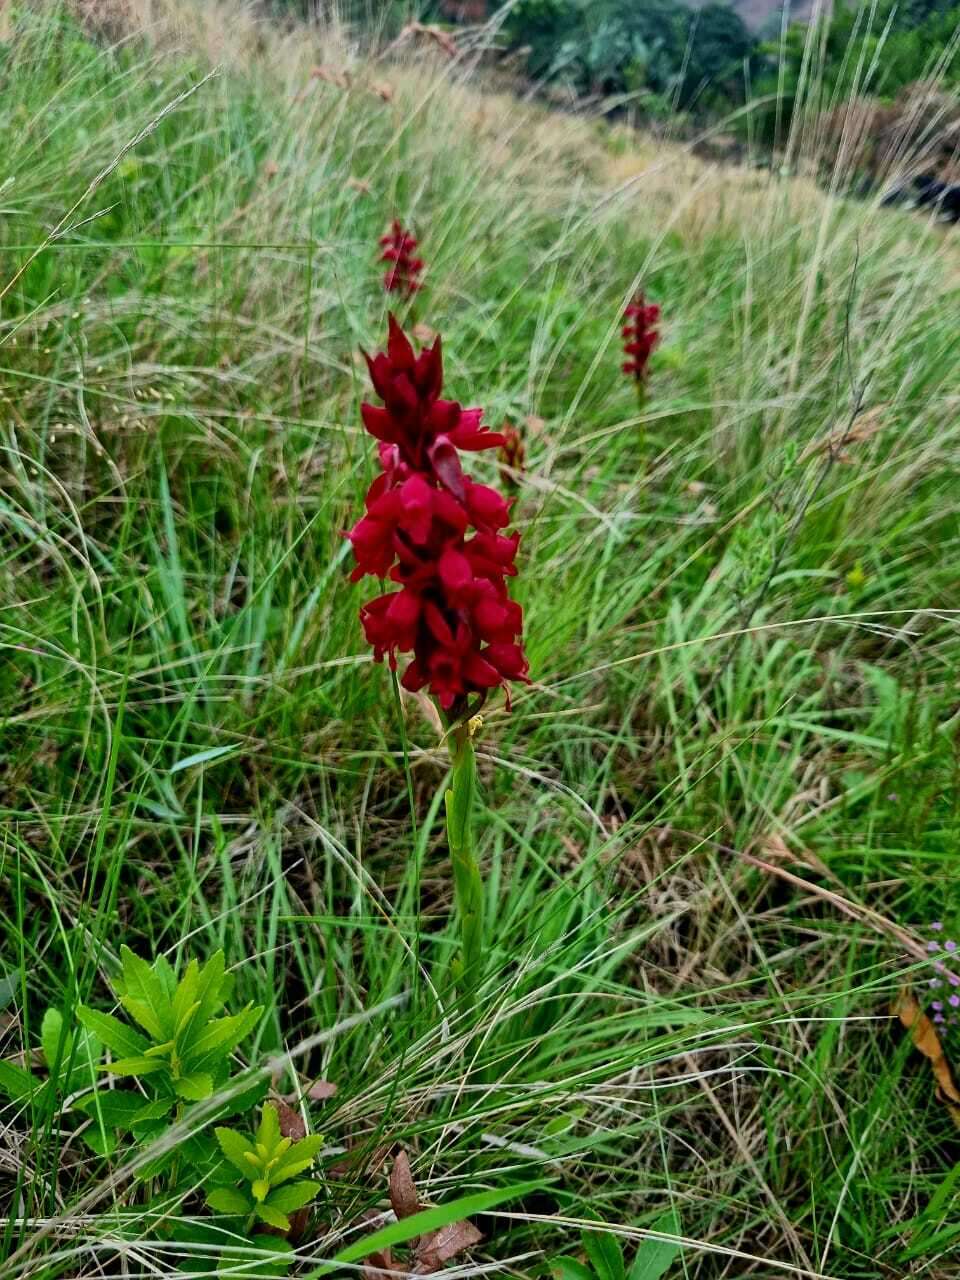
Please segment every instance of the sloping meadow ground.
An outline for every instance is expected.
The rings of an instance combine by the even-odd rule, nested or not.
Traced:
[[[184,962],[223,947],[240,996],[268,1009],[241,1055],[254,1063],[331,1030],[297,1065],[339,1089],[309,1112],[333,1152],[350,1149],[300,1247],[305,1271],[363,1230],[363,1211],[386,1207],[382,1153],[404,1147],[429,1201],[535,1178],[545,1188],[482,1218],[474,1262],[534,1275],[579,1246],[577,1223],[600,1218],[632,1243],[666,1219],[690,1246],[674,1257],[670,1277],[953,1275],[957,1133],[888,1007],[899,985],[930,978],[921,956],[928,921],[956,919],[958,449],[957,250],[937,229],[756,172],[710,170],[685,155],[481,92],[467,60],[365,63],[341,40],[259,27],[242,12],[143,13],[144,36],[103,22],[91,38],[67,15],[25,7],[8,15],[2,57],[0,725],[2,1052],[10,1060],[36,1043],[43,1008],[109,1007],[121,944]],[[521,429],[527,458],[515,508],[531,687],[488,705],[479,746],[485,805],[478,825],[488,898],[486,977],[473,1036],[442,1005],[453,942],[448,858],[437,807],[447,762],[425,702],[405,696],[400,719],[387,673],[368,659],[343,531],[357,518],[373,462],[358,416],[368,379],[358,351],[377,349],[387,330],[375,242],[394,214],[414,225],[429,269],[409,320],[443,334],[450,393]],[[114,1274],[144,1189],[53,1122],[37,1133],[13,1104],[1,1111],[4,1248],[16,1276]],[[642,415],[619,367],[619,313],[638,283],[663,307],[663,333]],[[125,1256],[127,1276],[173,1269],[161,1232]],[[482,454],[473,474],[491,479],[497,464]]]

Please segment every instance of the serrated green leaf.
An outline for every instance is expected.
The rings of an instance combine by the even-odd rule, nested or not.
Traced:
[[[598,1280],[624,1280],[625,1272],[623,1253],[618,1240],[612,1233],[605,1231],[584,1230],[582,1234],[583,1244]]]
[[[160,1176],[172,1165],[178,1154],[178,1148],[173,1148],[138,1168],[135,1175],[138,1180],[145,1182]]]
[[[184,1039],[192,1021],[200,1008],[200,1001],[195,1001],[191,1004],[186,1006],[176,1019],[175,1026],[175,1041]]]
[[[144,1105],[140,1113],[132,1123],[131,1129],[135,1136],[142,1139],[148,1136],[152,1136],[164,1129],[167,1117],[175,1104],[174,1096],[168,1095]]]
[[[63,1016],[58,1009],[51,1007],[46,1010],[42,1020],[40,1036],[42,1052],[48,1069],[51,1073],[63,1071],[70,1059],[72,1048],[72,1035],[65,1030]]]
[[[255,1153],[253,1145],[248,1139],[234,1130],[223,1127],[217,1127],[214,1132],[221,1150],[226,1159],[238,1169],[248,1179],[253,1167],[246,1158],[247,1153]]]
[[[237,1189],[229,1187],[219,1187],[208,1192],[206,1196],[207,1206],[217,1212],[223,1213],[245,1215],[250,1213],[253,1207],[252,1202]]]
[[[552,1260],[549,1265],[551,1274],[556,1280],[595,1280],[594,1273],[585,1265],[574,1258],[566,1256],[562,1256]]]
[[[245,1113],[262,1103],[269,1091],[270,1085],[269,1080],[261,1079],[255,1079],[230,1098],[219,1107],[211,1118],[219,1120],[227,1117]]]
[[[126,1058],[117,1059],[109,1063],[102,1064],[98,1067],[99,1071],[120,1076],[132,1076],[137,1077],[149,1075],[164,1070],[167,1064],[160,1059],[137,1055]]]
[[[296,1182],[271,1190],[266,1199],[265,1204],[286,1213],[292,1213],[305,1206],[316,1196],[321,1186],[320,1182],[304,1180]]]
[[[195,997],[200,1003],[200,1007],[195,1017],[195,1025],[203,1026],[224,1007],[231,984],[225,977],[225,958],[222,950],[218,950],[200,969]]]
[[[129,1129],[139,1116],[154,1105],[135,1093],[118,1090],[101,1089],[78,1100],[74,1105],[79,1111],[92,1116],[99,1116],[104,1124],[111,1128]]]
[[[257,1205],[254,1211],[256,1217],[271,1226],[285,1231],[290,1229],[290,1220],[283,1212],[270,1206],[265,1202]]]
[[[173,1033],[171,1003],[165,981],[155,967],[136,955],[127,946],[121,946],[123,976],[121,1002],[148,1031],[156,1041],[169,1039]]]
[[[219,1147],[213,1138],[206,1133],[192,1134],[180,1146],[186,1161],[191,1165],[193,1170],[199,1170],[216,1162],[219,1167],[221,1163]]]
[[[213,1091],[213,1081],[209,1073],[195,1072],[181,1077],[174,1081],[174,1088],[178,1096],[190,1101],[199,1101],[210,1096]]]
[[[175,1040],[169,1040],[162,1043],[152,1045],[145,1051],[145,1056],[161,1058],[170,1056],[175,1048]]]
[[[183,975],[177,984],[172,1001],[172,1009],[175,1016],[181,1016],[184,1010],[197,1000],[200,975],[200,968],[199,961],[193,957],[188,963]]]
[[[41,1082],[26,1069],[4,1061],[0,1061],[0,1091],[14,1102],[22,1102],[28,1100],[41,1086]]]
[[[113,1154],[116,1150],[118,1144],[115,1136],[102,1127],[101,1128],[96,1121],[84,1130],[81,1136],[88,1148],[98,1155],[105,1158]]]
[[[121,1005],[140,1026],[144,1028],[155,1042],[162,1042],[165,1037],[164,1027],[150,1004],[136,997],[125,994],[120,997]]]
[[[271,1184],[277,1186],[311,1167],[324,1143],[324,1138],[320,1135],[309,1135],[296,1142],[284,1153],[270,1172]]]
[[[239,1013],[221,1018],[202,1026],[198,1014],[193,1020],[188,1034],[182,1038],[181,1046],[183,1057],[193,1063],[207,1065],[206,1059],[210,1057],[222,1058],[227,1056],[256,1025],[263,1012],[262,1007],[248,1007]]]
[[[114,1053],[124,1057],[142,1055],[149,1047],[149,1043],[145,1037],[111,1015],[80,1005],[77,1010],[77,1017],[83,1027]]]
[[[266,1103],[262,1109],[260,1124],[256,1133],[256,1142],[263,1145],[272,1157],[281,1140],[278,1111],[272,1103]]]
[[[198,993],[200,970],[198,961],[194,958],[189,963],[183,976],[177,985],[171,1004],[173,1020],[174,1036],[178,1035],[190,1013],[199,1007]]]
[[[166,997],[172,1002],[177,984],[175,972],[167,957],[161,954],[155,958],[153,965],[154,972],[161,983]]]

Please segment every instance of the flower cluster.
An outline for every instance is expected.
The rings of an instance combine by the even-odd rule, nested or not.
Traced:
[[[960,962],[960,948],[955,940],[948,938],[941,942],[938,936],[927,943],[928,953],[939,957],[934,962],[935,977],[929,979],[929,986],[936,995],[931,1001],[934,1023],[941,1025],[955,1022],[960,1012],[960,974],[955,967],[950,969],[944,959],[949,958],[955,966]],[[942,921],[934,921],[930,926],[932,933],[939,935],[945,931]]]
[[[411,692],[427,687],[443,708],[456,716],[465,710],[467,695],[526,678],[527,663],[520,644],[522,611],[508,596],[506,579],[516,574],[515,558],[520,535],[501,532],[509,522],[509,504],[495,489],[471,480],[462,470],[460,453],[502,447],[505,437],[481,426],[481,412],[441,398],[443,375],[440,338],[418,355],[391,315],[387,351],[367,360],[373,384],[384,406],[362,405],[364,427],[378,440],[381,472],[366,494],[366,513],[349,533],[356,560],[353,581],[368,574],[395,582],[400,588],[378,597],[361,609],[361,621],[377,662],[387,655],[394,670],[398,651],[414,653],[401,681]]]
[[[645,381],[649,359],[660,339],[657,327],[661,314],[659,305],[646,303],[641,291],[625,309],[625,322],[622,329],[625,358],[622,371],[642,385]]]
[[[525,449],[522,437],[517,429],[505,421],[501,429],[503,442],[498,451],[498,458],[501,465],[499,471],[501,483],[506,487],[516,488],[519,475],[523,474],[525,459]]]
[[[384,288],[389,292],[403,292],[410,297],[422,287],[420,276],[424,266],[423,260],[417,255],[418,241],[411,232],[405,229],[400,221],[395,219],[389,230],[380,240],[383,250],[380,260],[389,264],[383,280]]]

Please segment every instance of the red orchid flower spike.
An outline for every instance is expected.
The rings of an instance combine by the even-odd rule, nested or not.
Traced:
[[[522,610],[508,595],[507,578],[516,575],[515,559],[520,535],[500,532],[509,524],[509,504],[497,490],[472,480],[463,470],[460,454],[503,447],[504,436],[481,426],[481,412],[441,398],[443,375],[440,337],[418,355],[392,315],[386,352],[367,359],[373,384],[384,406],[361,405],[365,429],[378,440],[380,472],[365,497],[366,513],[348,534],[356,558],[355,581],[368,574],[391,581],[397,587],[362,607],[361,621],[377,662],[386,657],[396,670],[398,653],[413,653],[402,679],[403,687],[414,692],[426,687],[453,720],[465,715],[470,694],[485,697],[489,689],[527,678],[528,665],[521,646]]]
[[[518,478],[524,472],[525,456],[525,446],[520,432],[508,422],[504,422],[501,429],[504,442],[498,451],[500,481],[505,488],[516,489],[518,485]]]
[[[657,326],[660,319],[661,309],[657,304],[647,304],[643,293],[639,291],[625,310],[625,322],[622,329],[625,361],[622,367],[625,374],[634,378],[639,387],[643,387],[646,381],[648,364],[652,353],[659,342],[660,336]]]
[[[418,242],[410,230],[405,229],[400,220],[394,219],[388,232],[379,239],[383,250],[380,260],[389,264],[382,281],[387,292],[401,292],[410,297],[422,287],[420,276],[425,264],[417,254]]]

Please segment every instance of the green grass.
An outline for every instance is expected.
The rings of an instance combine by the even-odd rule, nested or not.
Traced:
[[[711,175],[676,149],[637,142],[645,157],[624,170],[622,140],[488,93],[463,64],[365,65],[329,35],[259,31],[247,15],[180,15],[142,38],[87,37],[68,16],[22,7],[0,52],[0,848],[2,1054],[11,1059],[36,1041],[47,1004],[109,1008],[121,943],[176,960],[225,949],[240,995],[268,1007],[245,1060],[256,1066],[319,1035],[296,1068],[339,1085],[311,1117],[331,1146],[358,1154],[349,1178],[333,1176],[300,1256],[304,1275],[371,1228],[362,1213],[386,1207],[381,1151],[410,1150],[421,1194],[433,1203],[535,1180],[546,1187],[479,1217],[481,1269],[545,1275],[550,1259],[579,1249],[579,1222],[600,1217],[624,1240],[627,1254],[673,1210],[686,1246],[667,1276],[710,1277],[953,1275],[958,1139],[925,1066],[888,1015],[890,995],[919,966],[892,925],[920,937],[931,918],[957,922],[958,249],[908,216],[822,197],[760,172]],[[351,586],[344,531],[357,518],[373,451],[359,424],[361,348],[375,349],[387,327],[374,244],[394,213],[413,221],[429,260],[416,318],[443,334],[451,393],[526,426],[527,473],[516,508],[532,687],[487,708],[478,821],[487,895],[487,975],[474,1027],[450,1007],[448,969],[457,934],[439,801],[447,768],[435,730],[415,700],[404,700],[404,738],[387,673],[369,661],[356,618],[369,584]],[[143,1202],[143,1187],[69,1137],[71,1125],[33,1132],[22,1109],[3,1109],[1,1273],[19,1277],[121,1275]],[[665,311],[644,421],[619,373],[618,312],[639,279]],[[162,1236],[136,1242],[123,1275],[167,1274],[176,1262]],[[309,73],[350,63],[348,91]],[[409,811],[403,743],[409,745],[415,815]]]

